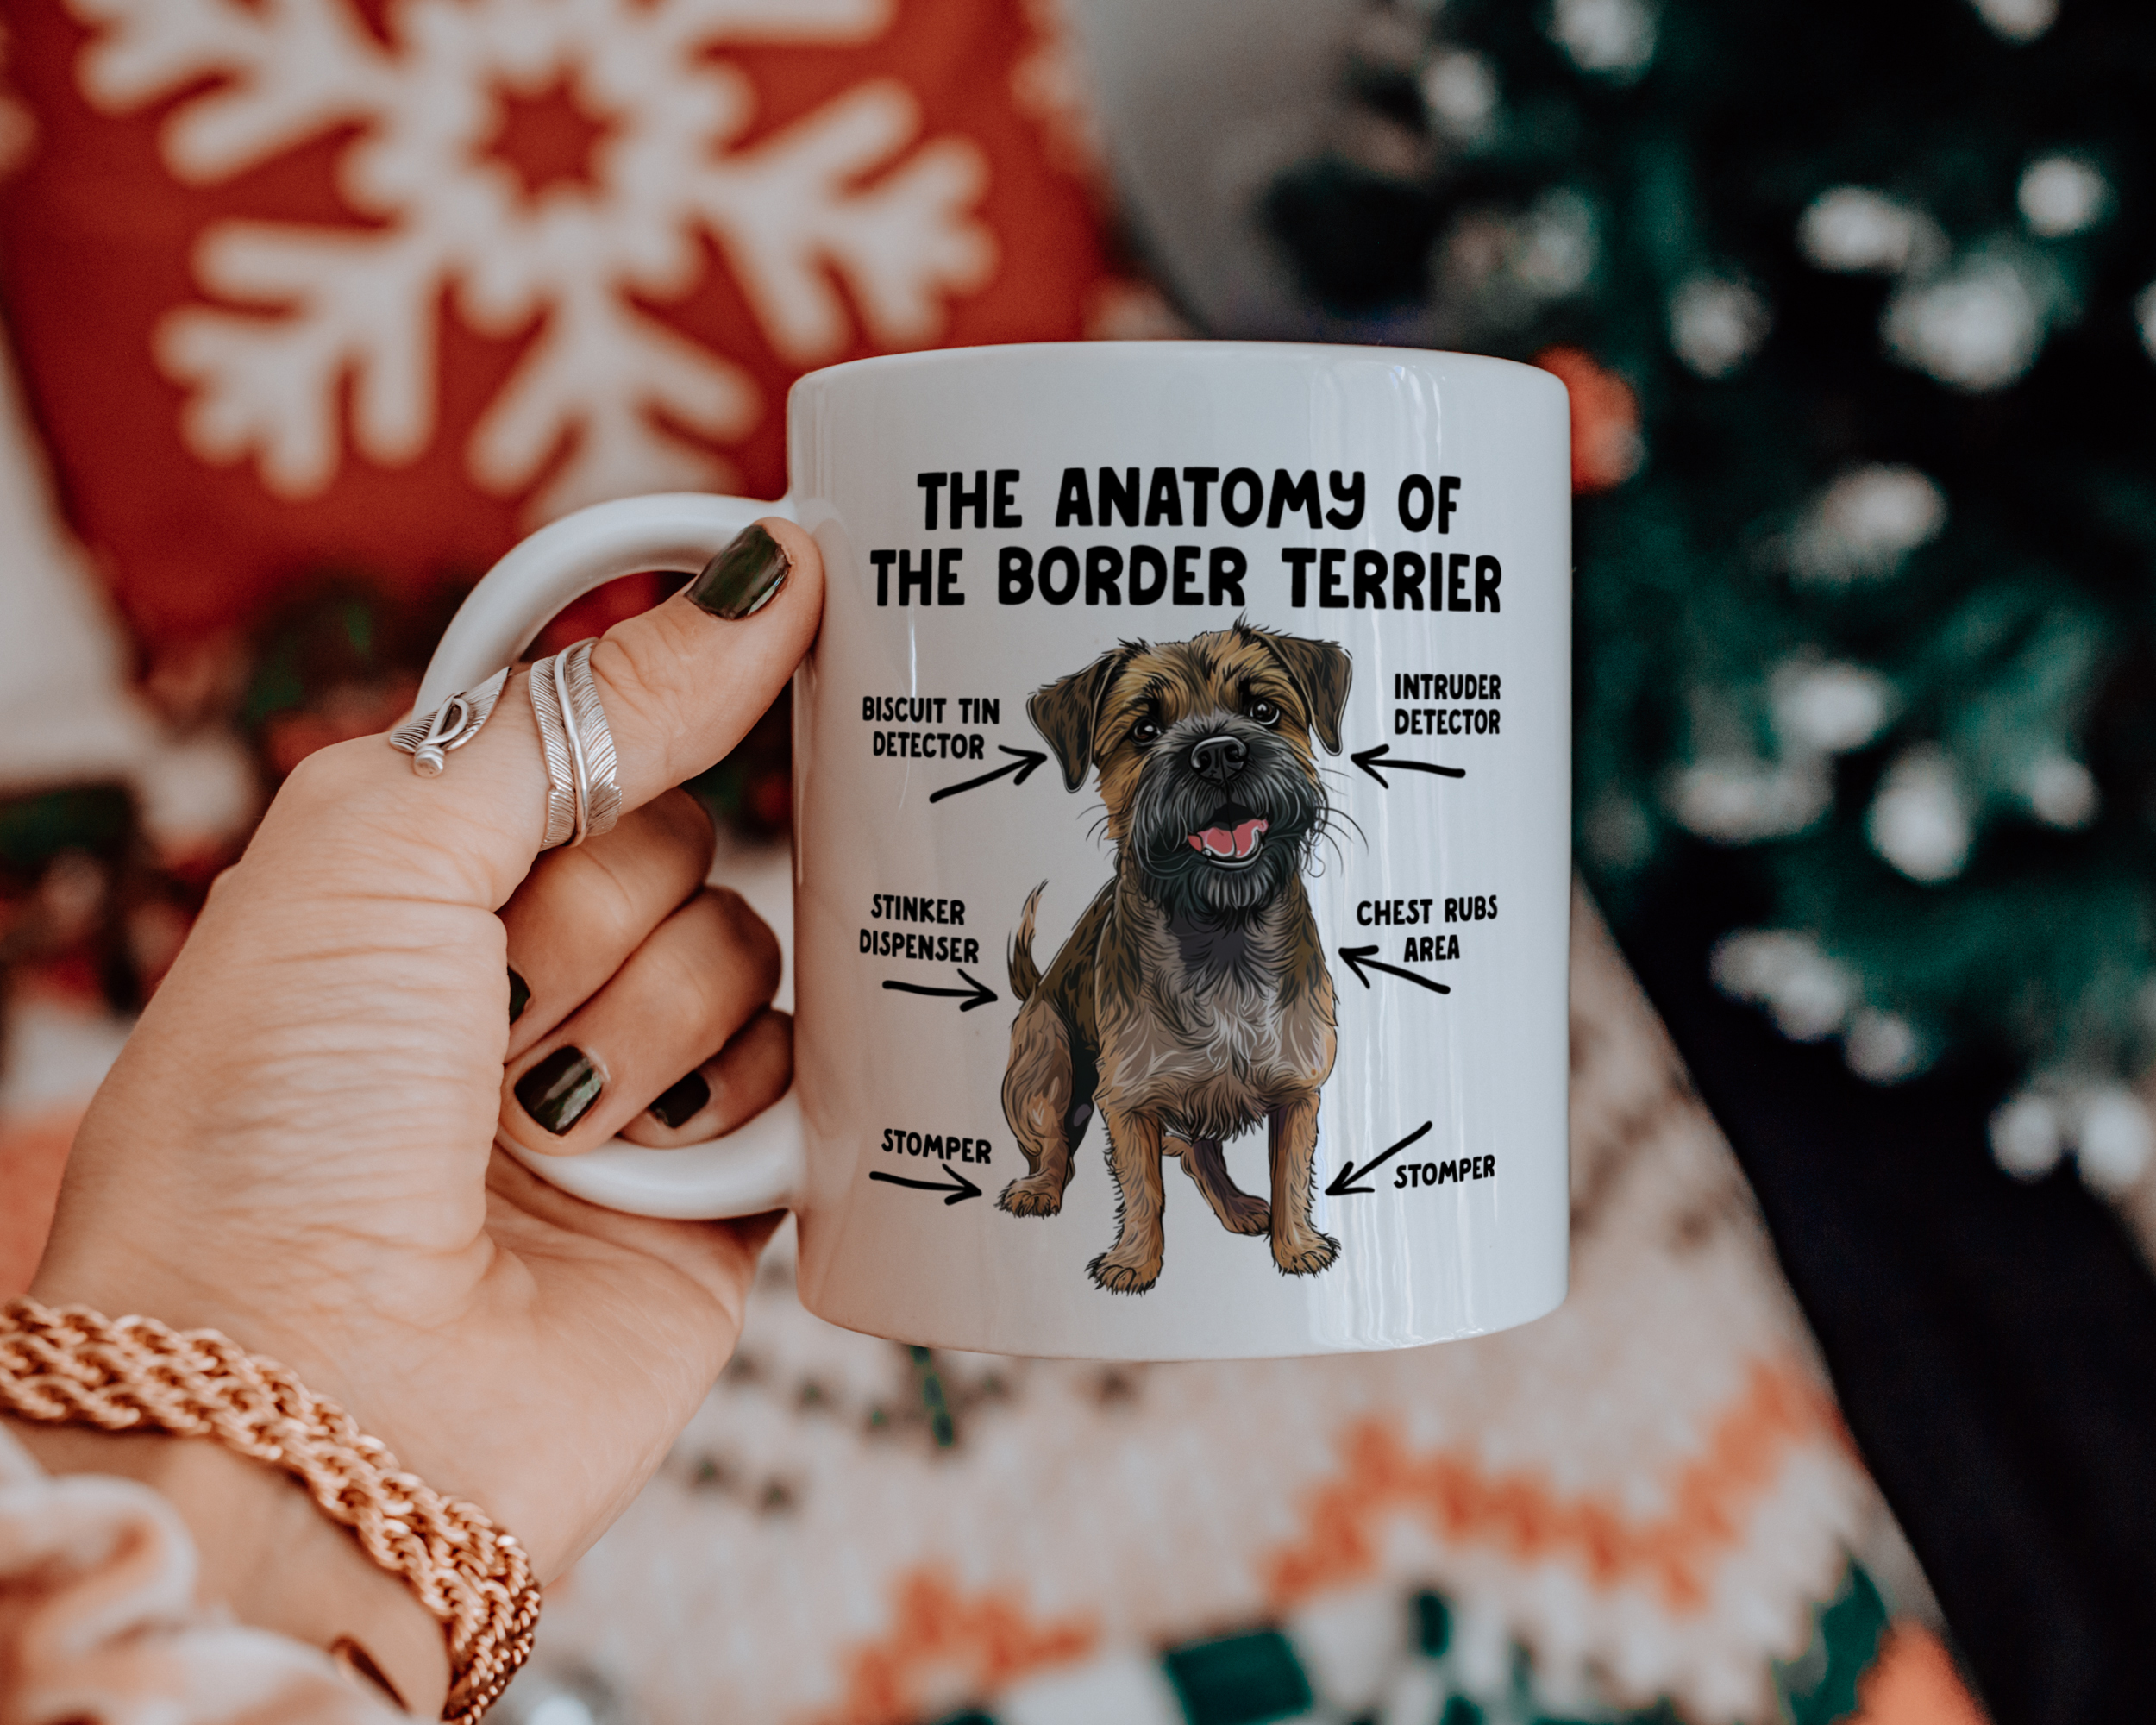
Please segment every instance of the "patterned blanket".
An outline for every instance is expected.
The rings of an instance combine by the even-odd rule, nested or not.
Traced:
[[[521,1688],[606,1717],[881,1725],[949,1718],[1213,1725],[1300,1716],[1412,1721],[1620,1717],[1668,1702],[1693,1719],[1840,1718],[1859,1704],[1870,1721],[1976,1720],[1938,1643],[1912,1621],[1890,1629],[1884,1594],[1921,1613],[1923,1586],[1852,1452],[1735,1168],[1590,905],[1578,900],[1574,934],[1574,1282],[1563,1309],[1516,1332],[1434,1348],[1357,1357],[1138,1367],[1008,1359],[907,1348],[831,1329],[798,1305],[784,1237],[759,1279],[741,1352],[653,1485],[552,1598],[539,1665]]]

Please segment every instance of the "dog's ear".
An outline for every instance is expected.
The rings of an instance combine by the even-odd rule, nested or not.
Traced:
[[[1102,698],[1127,659],[1127,649],[1119,649],[1103,656],[1090,666],[1037,690],[1028,700],[1027,712],[1036,727],[1055,750],[1069,792],[1077,792],[1082,786],[1092,762],[1094,733]]]
[[[1304,698],[1319,738],[1328,753],[1338,755],[1342,748],[1340,725],[1352,678],[1351,661],[1346,651],[1336,643],[1259,631],[1269,649],[1280,661]]]

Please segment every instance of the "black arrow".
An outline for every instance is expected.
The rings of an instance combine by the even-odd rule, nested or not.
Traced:
[[[1427,978],[1410,970],[1381,962],[1372,956],[1381,950],[1376,944],[1338,949],[1339,954],[1367,989],[1373,986],[1364,970],[1364,967],[1405,979],[1438,994],[1450,994],[1449,986]],[[886,987],[896,986],[887,982]]]
[[[947,1207],[981,1195],[981,1189],[972,1182],[954,1167],[945,1165],[941,1171],[949,1176],[949,1182],[926,1182],[874,1170],[870,1176],[871,1181],[879,1181],[911,1189],[946,1194],[944,1202]]]
[[[960,968],[957,973],[970,986],[966,988],[936,988],[887,980],[882,983],[883,989],[925,996],[961,998],[964,1002],[960,1008],[962,1013],[993,1002],[999,998],[997,994]]]
[[[1389,755],[1390,744],[1382,744],[1351,754],[1351,758],[1355,764],[1385,787],[1389,789],[1389,783],[1378,770],[1376,763],[1382,760],[1384,768],[1426,773],[1453,778],[1464,778],[1464,769],[1426,762],[1397,759],[1382,759]]]
[[[1015,761],[999,768],[975,778],[933,792],[928,800],[932,803],[979,787],[1014,773],[1013,785],[1022,785],[1029,775],[1047,760],[1046,753],[1000,745],[1000,752],[1018,757]]]
[[[1401,1150],[1415,1143],[1432,1130],[1433,1121],[1426,1120],[1420,1126],[1389,1147],[1361,1169],[1354,1169],[1351,1158],[1325,1189],[1328,1196],[1373,1192],[1375,1188],[1351,1183],[1366,1176]]]

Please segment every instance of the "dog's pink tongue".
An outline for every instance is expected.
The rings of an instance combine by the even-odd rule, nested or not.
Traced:
[[[1238,824],[1232,828],[1215,827],[1188,836],[1193,848],[1214,856],[1238,860],[1246,860],[1257,848],[1260,835],[1269,829],[1269,822],[1261,819],[1254,819]]]

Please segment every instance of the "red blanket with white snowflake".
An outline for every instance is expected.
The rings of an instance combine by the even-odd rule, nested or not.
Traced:
[[[251,621],[299,575],[335,565],[411,594],[477,572],[538,520],[606,497],[671,488],[783,492],[785,391],[800,372],[865,354],[932,345],[1080,336],[1106,281],[1058,37],[1014,0],[28,0],[9,8],[8,77],[20,95],[16,172],[0,179],[0,285],[33,406],[57,459],[72,514],[138,635],[160,641]]]

